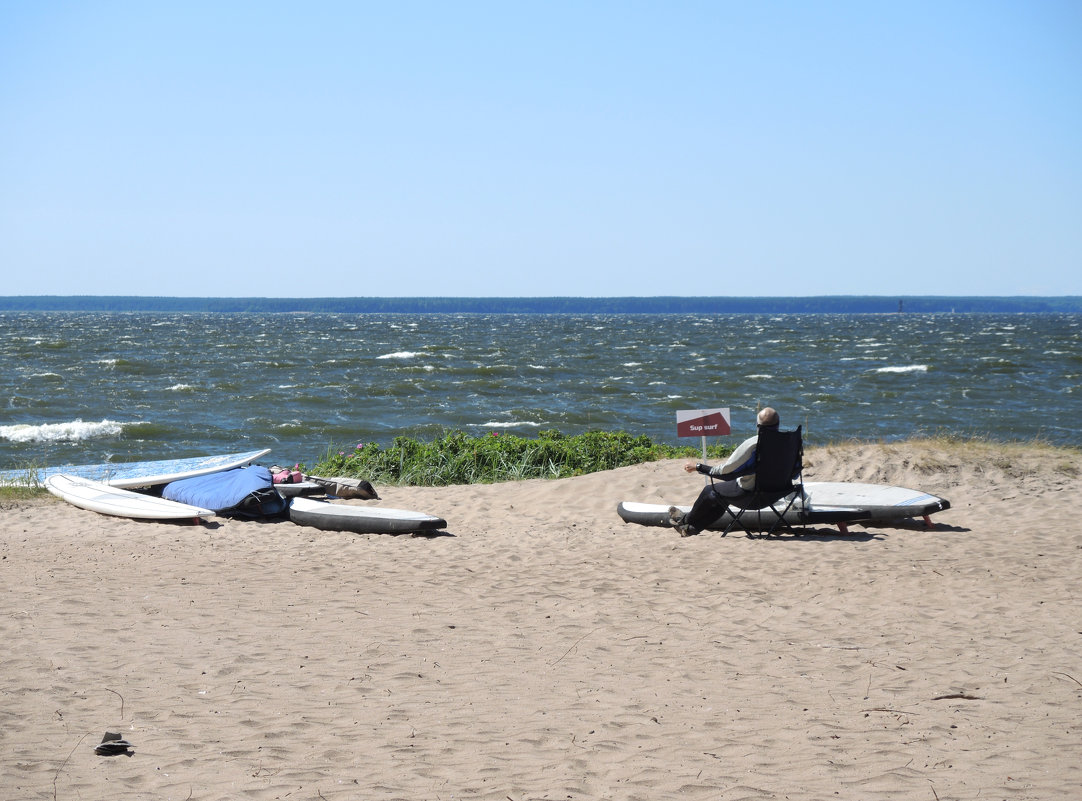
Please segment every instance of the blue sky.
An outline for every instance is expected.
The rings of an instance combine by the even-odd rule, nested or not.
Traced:
[[[470,2],[73,2],[0,0],[0,294],[233,296],[1000,295],[1082,295],[1082,5],[1072,0],[999,2]]]

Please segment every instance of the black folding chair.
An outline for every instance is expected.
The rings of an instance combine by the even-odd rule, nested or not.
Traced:
[[[731,519],[722,534],[723,537],[738,526],[750,537],[758,535],[753,532],[761,532],[761,536],[773,536],[779,529],[791,527],[784,518],[803,497],[802,468],[802,427],[798,426],[794,431],[780,431],[776,428],[759,427],[754,467],[746,474],[755,473],[755,489],[738,496],[725,498]],[[798,522],[803,525],[802,514]],[[768,508],[771,514],[766,519]]]

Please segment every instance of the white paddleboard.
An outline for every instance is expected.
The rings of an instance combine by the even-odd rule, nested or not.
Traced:
[[[214,516],[212,510],[180,503],[152,496],[145,495],[87,479],[63,474],[52,474],[45,479],[44,484],[48,491],[77,507],[107,515],[138,519],[157,520],[178,520]]]
[[[811,507],[838,505],[857,507],[869,511],[869,520],[895,520],[913,517],[921,517],[950,508],[950,501],[922,491],[898,486],[851,482],[809,482],[804,484],[806,498]]]
[[[291,500],[289,513],[291,521],[299,525],[315,527],[322,530],[339,531],[348,531],[356,533],[384,533],[391,534],[441,530],[447,527],[445,519],[424,513],[402,509],[323,502],[303,497],[296,497]]]
[[[831,524],[844,528],[847,523],[863,522],[869,519],[867,511],[859,508],[840,506],[818,506],[807,509],[797,502],[785,513],[783,520],[787,526]],[[623,501],[617,505],[617,513],[626,522],[649,526],[670,526],[669,505]],[[741,517],[740,528],[750,530],[769,530],[778,522],[778,515],[773,509],[767,507],[760,510],[746,510]],[[732,516],[726,512],[709,526],[707,530],[724,530],[732,521]],[[690,510],[691,505],[677,505],[678,510],[685,513]],[[786,502],[782,501],[778,506],[783,509]]]
[[[249,464],[269,453],[270,448],[246,452],[203,456],[168,460],[53,467],[34,470],[12,470],[0,472],[0,484],[30,484],[43,485],[49,476],[59,474],[86,479],[124,488],[157,486],[179,480],[229,470]]]
[[[803,503],[796,504],[785,516],[785,523],[790,525],[811,524],[836,524],[843,528],[845,524],[855,522],[864,523],[896,521],[922,516],[926,522],[932,513],[950,508],[949,501],[922,491],[895,486],[849,482],[808,482],[804,484],[805,496]],[[617,506],[618,515],[626,522],[650,526],[670,526],[668,505],[625,501]],[[776,521],[778,516],[768,509],[745,512],[741,520],[747,528],[769,529]],[[708,528],[724,530],[730,521],[730,514],[726,513]],[[677,505],[684,513],[690,509],[690,505]]]

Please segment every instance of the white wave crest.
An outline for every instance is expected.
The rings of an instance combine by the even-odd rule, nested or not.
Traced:
[[[418,352],[402,351],[394,352],[378,356],[377,359],[403,359],[414,358],[422,354]]]
[[[532,427],[540,427],[542,423],[526,421],[521,421],[519,422],[486,422],[482,424],[482,427],[491,428],[509,428],[521,426]]]
[[[922,364],[914,364],[916,365],[896,366],[890,366],[878,368],[874,372],[881,373],[900,373],[923,372],[927,372],[929,366]]]
[[[108,420],[97,422],[84,422],[80,419],[69,422],[37,425],[21,424],[9,426],[0,426],[0,438],[19,443],[75,441],[119,436],[123,430],[123,424]]]

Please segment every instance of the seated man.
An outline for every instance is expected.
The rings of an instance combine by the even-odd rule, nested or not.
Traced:
[[[690,511],[684,514],[675,506],[669,508],[670,521],[683,537],[695,535],[719,518],[728,506],[727,498],[737,497],[755,489],[755,454],[758,438],[758,434],[743,441],[723,464],[712,467],[703,463],[688,462],[683,468],[690,473],[696,472],[709,475],[720,480],[707,485],[700,493]],[[781,422],[777,410],[766,406],[757,415],[758,428],[777,428]]]

